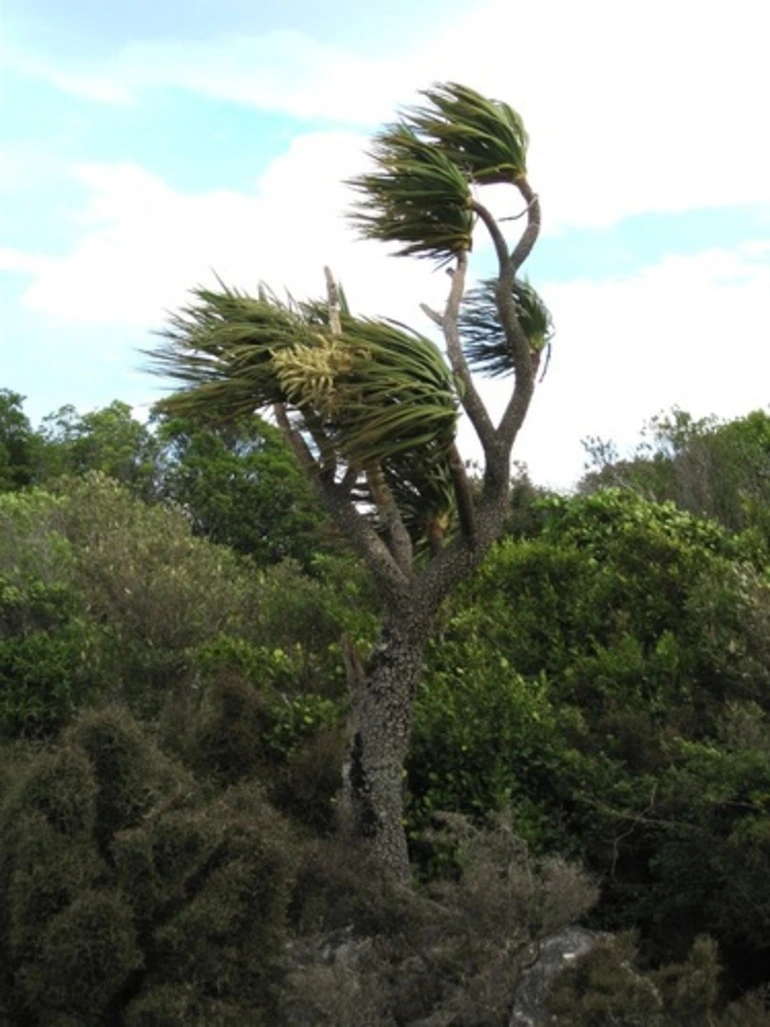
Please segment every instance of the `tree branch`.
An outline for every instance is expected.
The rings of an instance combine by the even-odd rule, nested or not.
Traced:
[[[471,545],[475,545],[477,540],[476,512],[464,462],[457,446],[453,443],[449,452],[448,461],[451,478],[457,504],[458,518],[463,535],[467,538]]]
[[[327,299],[330,329],[332,336],[338,337],[342,334],[341,321],[341,307],[340,302],[339,289],[335,280],[329,267],[325,265],[324,270],[327,292]]]
[[[349,490],[328,479],[314,458],[300,432],[293,427],[284,404],[275,404],[274,412],[278,425],[296,455],[300,465],[344,536],[352,543],[368,566],[377,587],[383,599],[401,600],[408,588],[409,579],[370,523],[356,509],[350,501]]]
[[[351,464],[345,470],[343,476],[337,485],[337,489],[339,493],[348,496],[353,488],[360,474],[360,468]]]
[[[430,308],[426,303],[421,303],[420,308],[427,317],[440,327],[443,325],[442,316],[436,311]]]
[[[472,200],[471,207],[486,227],[494,246],[498,262],[498,274],[495,290],[496,303],[507,346],[512,354],[515,377],[514,389],[506,411],[497,429],[493,434],[494,442],[485,448],[485,492],[490,502],[499,502],[498,495],[507,488],[510,454],[515,435],[526,413],[532,393],[533,373],[528,340],[519,323],[513,294],[516,270],[532,247],[534,237],[525,250],[520,241],[513,254],[509,253],[507,242],[497,222],[489,210],[478,201]],[[534,215],[540,216],[535,198],[530,189],[527,208],[528,224],[521,239],[526,238]]]
[[[489,210],[477,200],[472,200],[470,204],[471,209],[479,216],[487,229],[493,242],[498,260],[498,264],[501,274],[511,260],[508,250],[508,245],[497,222]]]
[[[527,227],[510,257],[514,276],[531,252],[540,233],[541,223],[541,211],[539,199],[530,186],[526,178],[517,179],[516,185],[527,204]]]
[[[460,343],[458,324],[459,309],[464,290],[467,265],[467,253],[461,252],[457,257],[457,264],[452,276],[452,283],[441,322],[451,367],[461,386],[461,403],[473,426],[485,451],[494,444],[495,430],[486,408],[477,391]]]
[[[319,473],[327,479],[333,480],[337,469],[337,457],[332,443],[324,430],[320,419],[311,408],[303,407],[301,413],[306,426],[320,455]]]
[[[303,472],[312,480],[320,477],[321,469],[301,435],[291,424],[285,404],[276,402],[273,407],[274,416],[282,433],[293,450]]]
[[[413,561],[413,547],[411,538],[406,528],[400,511],[380,465],[376,464],[366,469],[367,483],[388,537],[388,547],[394,559],[405,575],[410,575]]]
[[[498,427],[498,436],[503,447],[509,454],[527,413],[534,390],[536,372],[539,360],[533,361],[527,339],[519,323],[513,298],[513,289],[516,273],[529,255],[539,235],[541,222],[541,214],[539,201],[526,179],[521,178],[516,184],[527,204],[527,226],[518,243],[506,262],[505,270],[501,273],[496,292],[498,308],[508,343],[513,354],[516,380],[514,390]]]
[[[462,532],[457,534],[448,545],[435,553],[416,578],[412,592],[416,603],[423,604],[428,615],[433,614],[452,590],[478,566],[494,541],[498,538],[506,513],[505,494],[497,496],[497,503],[487,501],[474,511],[475,516],[473,537],[468,537]]]

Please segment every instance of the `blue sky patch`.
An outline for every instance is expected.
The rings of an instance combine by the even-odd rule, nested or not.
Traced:
[[[544,179],[531,184],[541,194],[546,229],[522,272],[547,289],[557,328],[552,364],[524,431],[517,457],[529,461],[536,479],[564,485],[575,479],[582,465],[581,436],[631,439],[645,418],[676,403],[695,414],[736,415],[770,401],[770,148],[760,126],[766,121],[767,81],[766,26],[757,0],[732,0],[729,18],[718,5],[700,5],[695,33],[691,9],[665,0],[511,3],[507,0],[391,0],[386,9],[354,0],[286,0],[280,5],[243,0],[137,0],[117,6],[98,0],[6,0],[0,54],[3,76],[0,170],[0,383],[28,395],[33,419],[69,402],[85,410],[119,398],[143,407],[158,393],[158,382],[141,374],[137,347],[146,346],[168,310],[213,267],[242,284],[261,277],[315,294],[322,266],[330,261],[365,309],[392,313],[419,326],[419,302],[441,303],[442,275],[427,278],[346,235],[340,214],[351,198],[338,185],[361,157],[359,140],[434,81],[460,81],[521,108]],[[493,254],[480,242],[470,271],[476,276],[491,274]]]

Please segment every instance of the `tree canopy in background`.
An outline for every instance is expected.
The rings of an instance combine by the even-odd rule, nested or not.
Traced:
[[[212,541],[228,545],[263,566],[290,557],[309,567],[314,556],[333,545],[330,532],[321,530],[325,519],[309,484],[298,467],[293,454],[275,427],[255,416],[228,427],[206,429],[184,418],[158,419],[155,432],[159,456],[155,476],[157,496],[175,502],[188,512],[195,533]]]
[[[24,397],[8,389],[1,389],[0,394],[0,492],[18,489],[30,484],[35,480],[35,473],[40,438],[33,430],[29,421],[23,410]]]
[[[735,532],[751,526],[770,546],[770,411],[757,410],[726,423],[714,417],[695,419],[684,411],[675,408],[671,413],[656,416],[646,426],[641,444],[630,458],[620,459],[614,445],[595,438],[585,443],[593,468],[579,485],[582,491],[613,485],[630,488],[654,500],[669,500],[696,515],[717,520]]]

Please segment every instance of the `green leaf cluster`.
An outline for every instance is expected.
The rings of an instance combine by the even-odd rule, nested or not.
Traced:
[[[487,279],[475,288],[467,292],[462,303],[458,322],[463,340],[463,348],[471,367],[491,377],[501,377],[514,371],[509,344],[501,323],[497,305],[495,280]],[[551,315],[543,301],[526,279],[514,279],[513,294],[515,310],[519,325],[525,336],[533,353],[539,354],[548,346],[554,331]]]
[[[458,414],[458,397],[453,378],[434,342],[393,322],[342,316],[339,337],[321,322],[316,305],[283,303],[263,291],[258,300],[225,289],[221,294],[198,289],[199,303],[176,316],[166,335],[166,342],[155,354],[156,370],[186,383],[188,387],[159,403],[159,410],[168,416],[206,423],[237,420],[271,404],[287,404],[298,412],[294,425],[328,477],[340,466],[386,479],[394,493],[424,497],[422,506],[451,521],[454,502],[447,457],[455,436]],[[369,480],[358,497],[376,506]],[[419,531],[420,521],[412,517],[409,524]]]
[[[397,255],[425,257],[442,263],[471,248],[474,217],[470,207],[471,192],[468,179],[445,152],[431,140],[425,141],[407,121],[389,126],[377,136],[371,156],[378,171],[355,178],[350,184],[365,197],[356,205],[353,220],[363,237],[402,244]]]
[[[478,184],[494,184],[513,183],[525,176],[528,139],[521,117],[506,103],[486,98],[471,88],[455,83],[439,84],[423,92],[429,104],[416,109],[413,116],[414,124],[426,136],[435,140],[454,163],[466,170]]]
[[[155,426],[160,455],[156,479],[156,496],[184,508],[195,534],[248,556],[257,566],[266,567],[291,557],[308,569],[318,554],[335,549],[335,540],[321,529],[326,518],[294,456],[276,428],[257,417],[215,430],[202,427],[186,418],[160,419]]]
[[[387,126],[375,136],[372,158],[376,170],[353,179],[350,184],[362,195],[352,217],[363,237],[401,244],[397,254],[424,257],[443,263],[471,248],[474,218],[471,206],[473,184],[514,183],[526,175],[527,136],[520,118],[506,103],[486,98],[469,88],[456,83],[445,83],[423,92],[428,104],[406,109],[397,123]]]
[[[448,445],[454,436],[458,405],[451,376],[436,346],[426,338],[390,322],[344,317],[339,338],[312,322],[303,308],[263,293],[256,299],[225,288],[221,291],[195,290],[199,302],[175,316],[165,334],[166,344],[154,353],[155,371],[186,383],[189,387],[159,403],[160,410],[171,415],[211,420],[226,411],[227,419],[250,416],[258,409],[286,403],[299,409],[310,429],[315,425],[327,435],[336,455],[359,466],[378,462],[433,443]]]
[[[0,389],[0,493],[22,488],[33,483],[36,477],[40,445],[40,441],[23,410],[23,396],[9,389]]]

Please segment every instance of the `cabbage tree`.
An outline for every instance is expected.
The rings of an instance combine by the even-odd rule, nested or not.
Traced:
[[[300,302],[281,298],[264,286],[253,296],[225,286],[196,290],[191,303],[172,317],[153,356],[155,371],[178,381],[182,387],[160,403],[166,413],[210,422],[231,420],[260,411],[271,411],[328,512],[367,564],[382,603],[382,626],[377,644],[362,658],[350,647],[345,655],[351,689],[351,734],[343,808],[348,827],[364,842],[383,871],[403,880],[409,876],[407,845],[402,823],[403,769],[425,645],[441,601],[478,565],[502,529],[509,498],[511,450],[532,400],[540,356],[551,334],[550,316],[536,293],[518,274],[540,234],[540,204],[526,176],[527,135],[519,115],[508,105],[453,82],[425,90],[422,105],[407,109],[373,138],[370,170],[349,182],[357,197],[350,215],[362,236],[397,245],[397,255],[426,259],[448,270],[450,283],[443,311],[422,308],[443,334],[443,349],[421,333],[388,320],[355,316],[328,268],[324,299]],[[508,185],[523,203],[521,230],[513,242],[481,199],[487,185]],[[496,274],[464,297],[475,227],[487,232],[496,256]],[[472,490],[455,439],[461,411],[474,427],[484,454],[483,480]],[[511,392],[500,422],[493,423],[473,374],[511,374]]]

